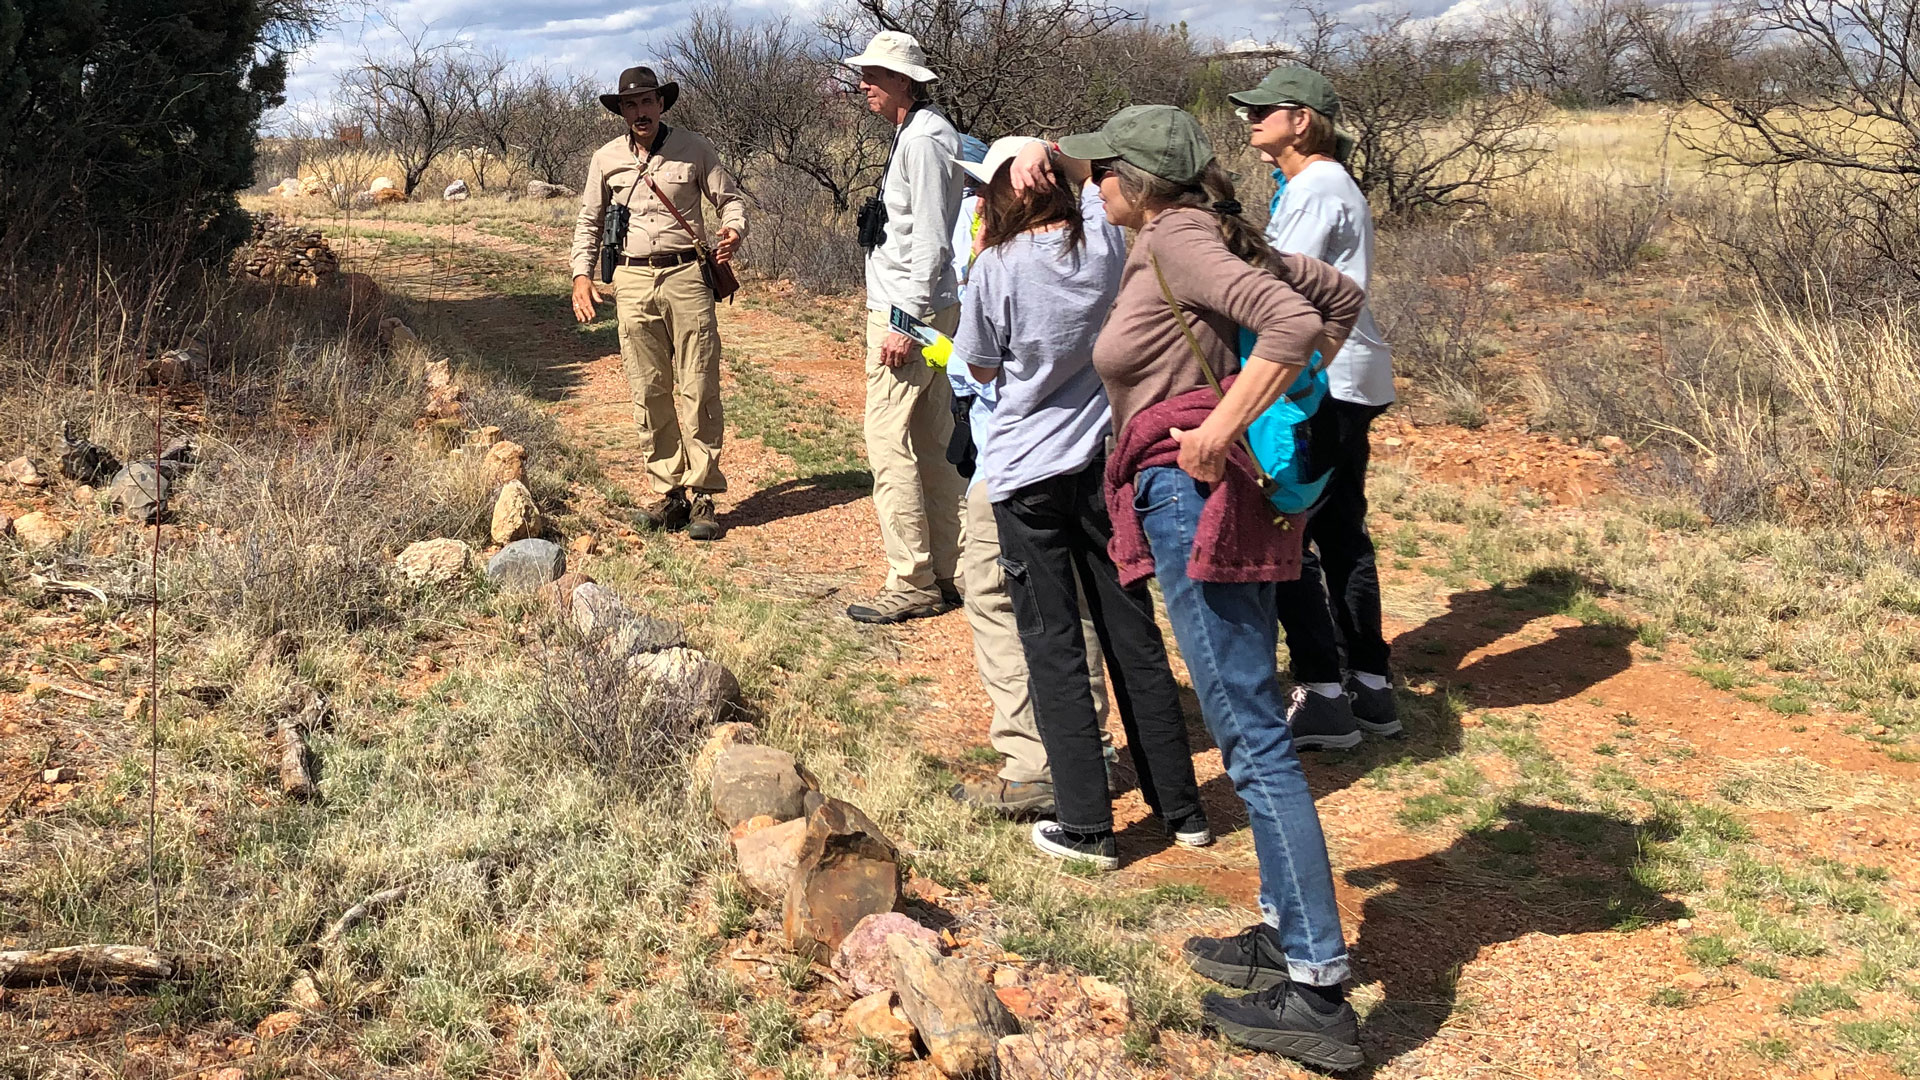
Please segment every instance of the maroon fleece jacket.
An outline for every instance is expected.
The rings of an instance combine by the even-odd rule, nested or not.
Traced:
[[[1199,487],[1206,497],[1187,566],[1187,577],[1199,581],[1225,583],[1292,581],[1300,576],[1305,515],[1280,515],[1260,491],[1258,475],[1246,451],[1236,443],[1229,449],[1225,481]],[[1134,481],[1144,468],[1177,465],[1179,447],[1169,429],[1195,430],[1221,400],[1210,387],[1184,393],[1144,409],[1127,422],[1105,464],[1105,496],[1113,527],[1109,551],[1125,587],[1155,574],[1154,560],[1135,508]],[[1235,377],[1228,377],[1222,387],[1230,387]]]

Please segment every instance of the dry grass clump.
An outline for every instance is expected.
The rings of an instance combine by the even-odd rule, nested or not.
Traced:
[[[1731,802],[1757,811],[1806,812],[1888,806],[1890,795],[1884,782],[1872,774],[1839,772],[1797,755],[1778,758],[1730,762],[1716,787],[1719,794]]]

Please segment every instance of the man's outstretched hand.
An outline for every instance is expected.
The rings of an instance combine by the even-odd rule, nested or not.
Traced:
[[[584,324],[593,322],[596,318],[594,295],[590,278],[585,275],[574,276],[572,283],[572,307],[577,321]]]

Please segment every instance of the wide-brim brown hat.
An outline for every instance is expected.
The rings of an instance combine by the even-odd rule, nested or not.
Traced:
[[[622,72],[616,93],[600,95],[600,100],[605,107],[616,114],[620,113],[619,102],[621,98],[651,91],[657,91],[661,99],[663,112],[672,108],[678,97],[679,87],[677,82],[671,81],[661,84],[651,68],[637,65]]]

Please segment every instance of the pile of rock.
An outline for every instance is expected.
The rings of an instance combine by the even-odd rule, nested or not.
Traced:
[[[380,204],[407,201],[407,194],[391,177],[381,176],[375,178],[370,184],[366,193],[372,204]]]
[[[565,185],[548,183],[540,180],[529,180],[526,187],[526,197],[537,199],[549,199],[572,198],[578,193]]]
[[[255,216],[250,239],[234,252],[230,265],[234,273],[278,284],[316,285],[338,271],[338,260],[319,230],[284,222],[271,212]]]

